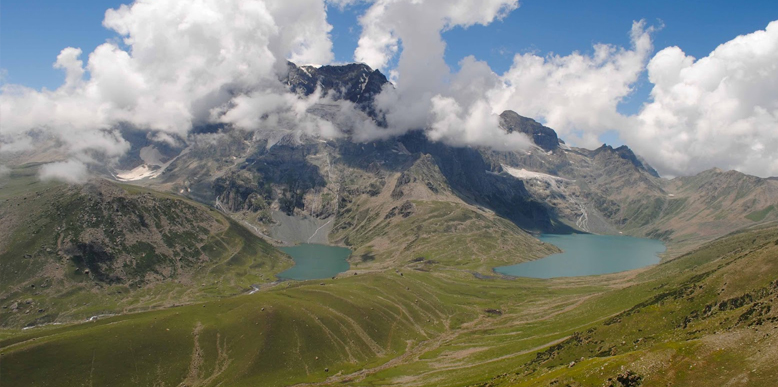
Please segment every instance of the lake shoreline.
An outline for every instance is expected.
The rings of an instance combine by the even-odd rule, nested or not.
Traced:
[[[293,258],[295,265],[291,268],[277,274],[276,277],[280,280],[296,280],[300,281],[309,280],[330,278],[344,272],[350,270],[350,265],[347,260],[353,251],[345,247],[317,244],[302,243],[294,246],[284,247],[280,247],[279,249]]]
[[[660,255],[668,249],[661,241],[650,239],[618,235],[574,234],[543,234],[538,238],[544,242],[553,244],[561,249],[562,253],[553,254],[538,260],[511,265],[496,267],[492,269],[495,274],[515,278],[535,278],[544,279],[587,276],[609,274],[629,271],[660,263],[661,259]]]

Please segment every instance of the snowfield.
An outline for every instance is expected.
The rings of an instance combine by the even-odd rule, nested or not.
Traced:
[[[149,166],[144,164],[137,167],[129,171],[116,171],[118,172],[115,176],[116,180],[121,181],[133,181],[148,178],[154,178],[158,176],[165,168],[159,168],[153,171]]]
[[[512,176],[524,180],[535,179],[547,181],[550,183],[560,181],[570,181],[570,180],[556,176],[538,172],[531,171],[524,169],[520,169],[514,168],[501,164],[503,170]]]

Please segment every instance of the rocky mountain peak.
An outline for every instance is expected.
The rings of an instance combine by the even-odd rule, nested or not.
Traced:
[[[559,148],[560,141],[556,133],[553,129],[544,126],[531,118],[524,117],[511,110],[506,110],[500,116],[500,126],[510,133],[515,132],[519,132],[527,134],[533,140],[535,144],[546,151],[552,151]]]
[[[338,65],[313,66],[309,65],[298,66],[292,62],[288,62],[288,75],[282,81],[288,85],[292,91],[300,95],[308,96],[318,88],[325,94],[337,100],[348,100],[354,103],[361,109],[372,117],[376,118],[376,113],[373,104],[375,96],[380,93],[384,85],[389,83],[386,77],[378,70],[373,70],[367,64],[357,63]]]
[[[624,145],[614,148],[608,144],[604,144],[599,148],[593,151],[593,157],[603,153],[609,153],[614,154],[623,159],[628,161],[639,169],[644,170],[654,177],[659,177],[659,173],[643,159],[635,154],[628,146]]]

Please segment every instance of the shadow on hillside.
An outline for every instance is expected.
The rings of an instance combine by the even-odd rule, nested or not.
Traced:
[[[576,231],[559,220],[546,205],[533,199],[521,180],[490,172],[498,169],[486,162],[478,150],[465,147],[454,147],[436,142],[431,142],[421,131],[413,131],[395,139],[363,144],[344,141],[339,144],[342,156],[341,161],[350,166],[365,169],[380,167],[385,170],[396,172],[406,171],[423,154],[431,155],[453,192],[468,204],[489,209],[526,230],[536,232],[571,233]],[[380,160],[380,166],[374,165]]]

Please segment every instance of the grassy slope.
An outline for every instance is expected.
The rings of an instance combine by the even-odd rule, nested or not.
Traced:
[[[634,208],[628,208],[627,218],[642,220],[627,228],[630,233],[673,242],[670,250],[677,253],[687,252],[703,243],[725,235],[733,231],[759,223],[768,223],[776,221],[778,217],[772,209],[778,197],[778,185],[773,181],[743,174],[735,171],[722,172],[715,170],[709,170],[692,177],[681,177],[668,181],[661,181],[664,189],[670,196],[647,196],[642,200],[637,200]]]
[[[484,385],[545,386],[550,384],[595,386],[604,385],[631,371],[640,378],[643,386],[688,385],[706,386],[717,385],[770,385],[778,375],[778,370],[774,366],[778,358],[775,333],[778,326],[778,239],[778,227],[740,232],[712,243],[645,273],[643,283],[613,294],[625,296],[640,288],[653,290],[653,297],[633,299],[636,305],[623,312],[578,331],[566,340],[539,353]]]
[[[0,310],[0,324],[10,326],[69,321],[86,318],[94,315],[116,313],[182,303],[240,293],[252,285],[271,281],[274,274],[291,266],[291,260],[268,244],[227,218],[196,203],[165,194],[130,186],[119,187],[102,181],[108,186],[95,188],[121,193],[116,202],[126,204],[129,213],[120,215],[158,223],[152,229],[160,235],[128,229],[137,226],[133,222],[117,223],[118,216],[104,216],[99,208],[106,203],[81,188],[37,181],[35,165],[14,170],[11,176],[0,179],[0,211],[4,219],[5,237],[0,243],[0,302],[4,308]],[[95,274],[98,263],[80,261],[63,246],[68,238],[78,239],[89,233],[101,232],[111,236],[111,228],[119,232],[114,235],[134,235],[142,243],[133,245],[120,239],[105,247],[114,255],[132,257],[113,275],[122,276],[120,280],[103,281]],[[136,252],[131,248],[146,245],[155,235],[162,236],[148,251]],[[201,230],[207,227],[211,232],[193,237],[185,230]],[[91,268],[92,274],[84,274],[86,268]]]
[[[491,273],[493,267],[518,263],[539,258],[559,251],[555,246],[541,242],[514,224],[488,210],[467,203],[452,193],[448,183],[429,155],[422,155],[411,167],[401,173],[394,173],[388,177],[381,191],[372,196],[363,194],[350,199],[339,212],[330,239],[338,243],[346,244],[355,250],[350,261],[355,268],[387,268],[411,265],[431,268],[441,266],[477,271],[486,274]],[[411,207],[410,211],[403,214],[403,208]]]
[[[357,382],[367,375],[359,370],[381,371],[385,367],[391,375],[393,366],[414,360],[413,356],[431,351],[464,332],[471,331],[473,322],[488,319],[482,311],[487,308],[506,308],[517,290],[505,282],[491,286],[478,286],[474,283],[421,273],[409,273],[402,276],[395,274],[372,274],[325,281],[325,286],[310,283],[204,304],[112,318],[95,323],[58,328],[42,328],[17,335],[0,343],[3,354],[1,366],[2,381],[17,385],[71,385],[91,382],[97,385],[124,385],[164,383],[173,386],[184,380],[202,356],[202,364],[195,373],[201,381],[218,373],[208,386],[223,382],[229,385],[284,385],[301,382],[322,380],[329,375],[338,374],[334,380]],[[199,351],[195,351],[194,333],[199,325]],[[532,298],[545,297],[536,289],[525,294]],[[568,300],[576,290],[562,293]],[[219,364],[220,345],[223,358]],[[222,371],[216,364],[226,365]]]
[[[739,379],[747,385],[762,385],[776,376],[774,341],[775,317],[778,227],[735,234],[680,258],[636,274],[550,280],[479,278],[458,270],[379,272],[320,282],[287,283],[264,292],[196,305],[109,318],[95,323],[37,329],[0,336],[0,378],[11,385],[138,384],[176,385],[187,380],[190,385],[286,385],[300,383],[367,385],[549,385],[602,385],[627,369],[637,372],[645,385],[720,385]]]
[[[432,268],[439,265],[490,273],[493,267],[518,263],[535,259],[559,251],[552,245],[540,242],[510,222],[490,214],[479,212],[463,204],[443,201],[414,201],[415,213],[407,218],[396,217],[386,222],[381,211],[372,206],[359,204],[352,205],[353,212],[338,221],[352,221],[358,225],[347,237],[348,243],[356,248],[352,258],[354,268],[380,268],[404,266],[423,260],[422,267]]]

